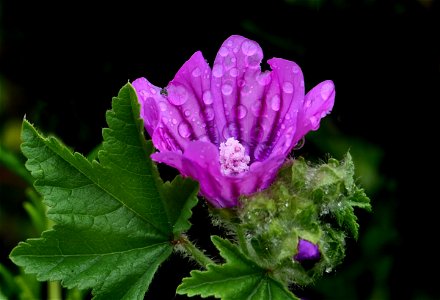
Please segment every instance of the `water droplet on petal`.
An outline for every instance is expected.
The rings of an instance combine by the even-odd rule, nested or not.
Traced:
[[[185,117],[187,117],[187,118],[191,115],[191,111],[189,110],[185,110],[184,113]]]
[[[222,94],[226,96],[231,95],[232,91],[233,91],[233,87],[229,84],[224,84],[221,89],[222,93]]]
[[[213,68],[212,72],[213,76],[218,78],[222,77],[224,73],[223,72],[223,66],[221,64],[217,64],[213,66]]]
[[[209,90],[205,90],[207,91],[203,92],[202,98],[205,104],[208,105],[212,104],[213,102],[213,98],[211,92]]]
[[[167,109],[167,104],[164,102],[162,101],[158,103],[159,109],[162,111],[166,111]]]
[[[259,53],[257,53],[251,56],[247,56],[245,60],[248,66],[248,67],[255,68],[259,67],[261,59],[261,57]]]
[[[232,137],[236,138],[238,135],[238,129],[236,124],[234,123],[229,123],[224,126],[222,133],[224,138],[227,139],[230,137]]]
[[[180,85],[174,86],[176,85],[170,85],[168,88],[168,101],[174,105],[179,106],[183,104],[187,101],[188,97],[188,93],[184,86]]]
[[[173,118],[172,121],[172,122],[175,126],[177,124],[177,120]]]
[[[295,73],[295,74],[299,72],[300,70],[299,66],[294,66],[292,69],[293,73]]]
[[[243,119],[247,114],[247,108],[243,105],[239,105],[235,107],[235,113],[237,118],[239,119]]]
[[[192,72],[192,76],[195,77],[199,77],[201,75],[201,71],[200,68],[196,67]]]
[[[238,69],[234,67],[235,68],[231,68],[231,70],[229,72],[230,76],[233,77],[237,77],[239,73]]]
[[[191,134],[190,128],[189,127],[187,123],[183,122],[181,122],[178,127],[178,132],[181,137],[186,138],[190,136]]]
[[[213,120],[215,116],[214,109],[211,107],[206,107],[204,111],[202,112],[201,113],[201,117],[202,119],[206,119],[207,121],[211,121]]]
[[[292,83],[290,82],[286,82],[288,81],[284,82],[282,88],[285,93],[292,93],[294,88],[293,87]]]
[[[271,106],[272,110],[277,111],[281,110],[280,109],[280,107],[281,101],[279,95],[274,95],[271,100]]]
[[[245,40],[247,41],[244,41],[241,47],[243,54],[248,55],[246,56],[251,56],[257,52],[258,48],[258,47],[255,42],[249,40]]]
[[[320,92],[321,96],[324,100],[328,99],[330,95],[333,90],[333,85],[330,83],[326,83],[321,87],[321,91]]]
[[[228,55],[229,51],[226,47],[221,47],[219,51],[219,55],[223,57],[226,57]]]

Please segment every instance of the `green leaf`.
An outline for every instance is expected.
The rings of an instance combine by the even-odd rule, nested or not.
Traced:
[[[250,299],[278,300],[293,299],[298,299],[279,282],[271,277],[268,271],[260,267],[246,257],[237,247],[227,240],[222,239],[216,236],[212,236],[212,241],[219,250],[222,257],[226,259],[226,263],[222,265],[216,265],[212,264],[208,265],[206,271],[191,271],[191,277],[183,279],[182,283],[177,290],[177,294],[186,294],[189,296],[201,295],[203,297],[213,296],[225,300]]]
[[[12,261],[30,273],[36,273],[38,280],[60,280],[66,288],[92,289],[95,299],[142,299],[159,265],[172,253],[174,236],[189,228],[190,209],[195,205],[198,187],[195,182],[178,177],[171,183],[163,183],[155,166],[150,158],[153,148],[151,142],[145,142],[143,124],[139,117],[139,106],[135,92],[130,84],[126,84],[112,102],[112,110],[107,112],[106,117],[109,128],[103,129],[104,142],[96,160],[90,161],[80,154],[74,153],[53,137],[45,138],[27,121],[23,121],[22,136],[22,151],[28,159],[26,166],[36,180],[34,185],[37,191],[43,195],[44,201],[49,207],[48,216],[57,223],[52,230],[44,232],[41,237],[22,242],[9,254]]]

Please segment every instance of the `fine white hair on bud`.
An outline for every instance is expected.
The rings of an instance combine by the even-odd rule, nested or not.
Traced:
[[[221,143],[219,148],[220,152],[220,158],[221,170],[222,174],[227,175],[236,175],[243,172],[247,171],[249,169],[249,165],[250,157],[245,153],[245,149],[241,143],[233,137],[229,137],[226,142]]]

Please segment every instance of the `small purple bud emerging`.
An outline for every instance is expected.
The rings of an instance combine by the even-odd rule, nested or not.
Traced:
[[[298,243],[298,252],[294,257],[295,260],[300,262],[304,261],[308,261],[317,260],[320,258],[320,254],[318,246],[306,240],[302,239],[300,239]]]

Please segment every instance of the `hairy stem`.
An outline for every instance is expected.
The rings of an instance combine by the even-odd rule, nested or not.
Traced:
[[[205,255],[205,253],[194,245],[185,235],[181,235],[177,241],[176,239],[176,245],[178,249],[182,251],[186,254],[191,258],[195,260],[198,264],[205,268],[209,264],[215,264],[215,262]]]

